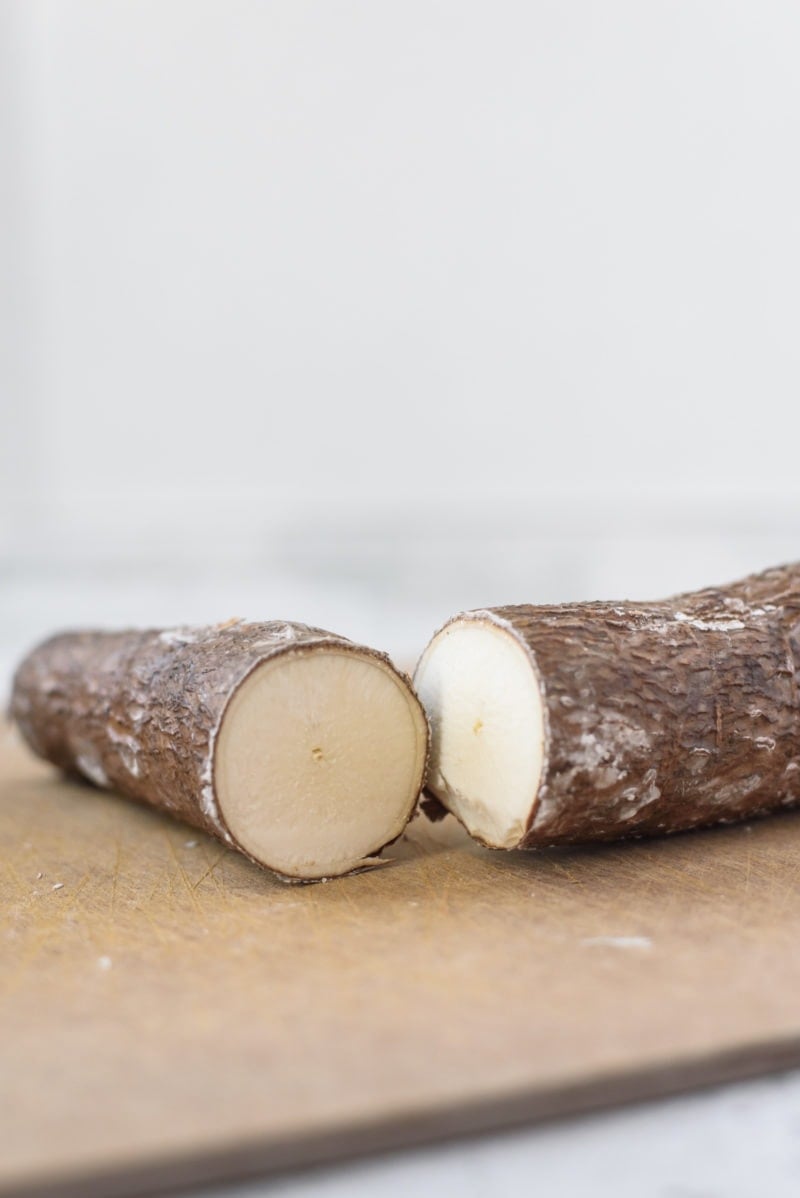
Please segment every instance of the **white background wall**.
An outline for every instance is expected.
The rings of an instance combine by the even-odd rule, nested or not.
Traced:
[[[800,335],[800,8],[791,3],[414,0],[354,3],[349,0],[0,0],[0,404],[0,615],[6,661],[52,624],[295,614],[375,639],[408,656],[451,609],[490,602],[656,593],[704,583],[800,554]]]

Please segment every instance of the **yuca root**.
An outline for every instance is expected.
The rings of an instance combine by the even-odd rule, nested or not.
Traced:
[[[493,847],[527,847],[667,832],[741,819],[800,802],[800,563],[772,569],[729,585],[652,603],[583,603],[559,606],[508,606],[458,615],[433,638],[416,669],[415,683],[432,723],[432,749],[428,789],[480,839]]]
[[[178,817],[206,831],[284,877],[310,879],[343,873],[374,863],[374,855],[401,833],[414,808],[423,779],[427,748],[427,727],[421,706],[406,680],[384,655],[318,629],[282,622],[248,624],[235,621],[212,627],[111,633],[85,632],[55,636],[35,649],[20,665],[14,681],[11,711],[31,749],[62,769]]]

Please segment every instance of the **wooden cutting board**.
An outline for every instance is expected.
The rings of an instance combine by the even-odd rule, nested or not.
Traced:
[[[489,853],[471,843],[447,820],[438,830],[420,821],[383,869],[317,886],[286,886],[194,831],[140,807],[64,781],[9,739],[0,742],[0,1044],[0,1191],[6,1194],[132,1194],[172,1184],[236,1176],[529,1120],[800,1062],[800,814],[664,840],[541,854]]]

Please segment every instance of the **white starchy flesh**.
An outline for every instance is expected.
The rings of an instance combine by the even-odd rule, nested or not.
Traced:
[[[214,780],[221,813],[230,832],[252,856],[287,876],[308,878],[339,874],[355,868],[402,832],[421,786],[426,746],[424,716],[403,683],[379,658],[353,651],[315,648],[313,652],[284,653],[256,668],[237,690],[225,711],[216,742]]]
[[[544,743],[544,715],[539,683],[529,654],[512,632],[488,619],[467,618],[454,620],[434,637],[417,667],[414,684],[431,722],[432,744],[428,786],[476,837],[491,847],[512,848],[522,840],[536,797],[543,769]]]

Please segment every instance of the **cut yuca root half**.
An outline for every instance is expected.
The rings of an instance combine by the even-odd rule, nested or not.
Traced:
[[[309,880],[339,875],[373,864],[377,853],[400,835],[414,810],[424,775],[429,737],[424,712],[408,682],[382,654],[301,624],[232,622],[226,625],[141,632],[63,634],[40,645],[21,664],[14,682],[12,713],[33,751],[65,770],[179,817],[207,831],[285,878]]]
[[[776,568],[732,584],[652,603],[587,603],[553,606],[512,606],[459,614],[434,636],[417,666],[414,683],[430,718],[432,737],[428,790],[482,842],[496,848],[529,847],[666,832],[746,818],[800,801],[800,568],[800,564]]]

